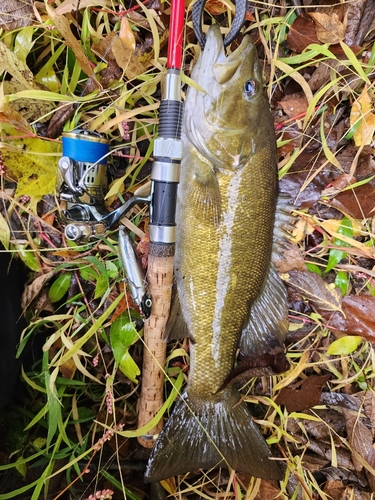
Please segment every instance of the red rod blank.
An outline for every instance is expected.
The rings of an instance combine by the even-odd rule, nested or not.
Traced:
[[[171,5],[170,30],[170,35],[168,43],[167,65],[167,69],[181,69],[183,48],[183,33],[185,13],[185,4],[184,0],[172,0]]]

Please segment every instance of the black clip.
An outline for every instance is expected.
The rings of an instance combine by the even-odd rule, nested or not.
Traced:
[[[224,39],[223,43],[225,47],[229,46],[235,39],[240,31],[244,23],[246,18],[247,6],[247,0],[236,0],[236,11],[231,28],[228,34]],[[202,48],[204,48],[206,41],[206,37],[202,30],[202,21],[205,5],[207,0],[199,0],[193,5],[192,14],[192,21],[194,30],[197,38]]]

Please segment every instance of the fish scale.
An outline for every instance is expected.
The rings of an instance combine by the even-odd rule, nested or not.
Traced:
[[[283,352],[282,343],[287,332],[285,289],[272,266],[273,240],[278,189],[276,145],[272,115],[262,87],[262,75],[255,48],[247,35],[233,54],[225,55],[219,28],[213,25],[208,32],[206,45],[192,73],[192,79],[198,84],[188,89],[182,130],[183,156],[177,206],[177,227],[175,269],[177,295],[172,307],[170,329],[173,338],[190,337],[190,372],[186,391],[177,402],[151,453],[145,476],[146,481],[155,481],[201,468],[226,467],[259,477],[274,479],[280,478],[280,470],[276,462],[271,460],[271,453],[234,383],[229,381],[233,372],[241,368],[235,365],[235,353],[240,344],[250,357],[252,350],[257,357]]]

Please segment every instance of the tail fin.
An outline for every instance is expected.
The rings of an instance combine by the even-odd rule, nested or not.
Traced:
[[[146,470],[145,477],[145,482],[155,482],[199,469],[209,469],[219,467],[229,467],[239,472],[247,473],[254,476],[269,479],[280,479],[280,471],[276,461],[269,460],[271,453],[260,431],[254,422],[245,404],[240,402],[240,394],[230,387],[221,392],[221,400],[202,400],[195,397],[190,397],[186,391],[176,404],[172,414],[160,435],[151,453]]]

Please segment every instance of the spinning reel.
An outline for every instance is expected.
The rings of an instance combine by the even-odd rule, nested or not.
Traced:
[[[104,199],[108,189],[107,160],[109,154],[109,141],[103,138],[97,133],[79,129],[69,132],[65,132],[62,137],[63,155],[58,163],[58,188],[61,204],[65,205],[61,213],[61,220],[65,227],[65,237],[72,241],[86,240],[102,235],[136,204],[141,202],[150,204],[152,197],[134,197],[112,212],[108,212],[104,205]],[[131,296],[134,302],[140,309],[145,319],[150,316],[152,303],[147,288],[146,279],[137,257],[133,243],[124,227],[120,225],[119,234],[119,247],[120,257],[124,267]]]

